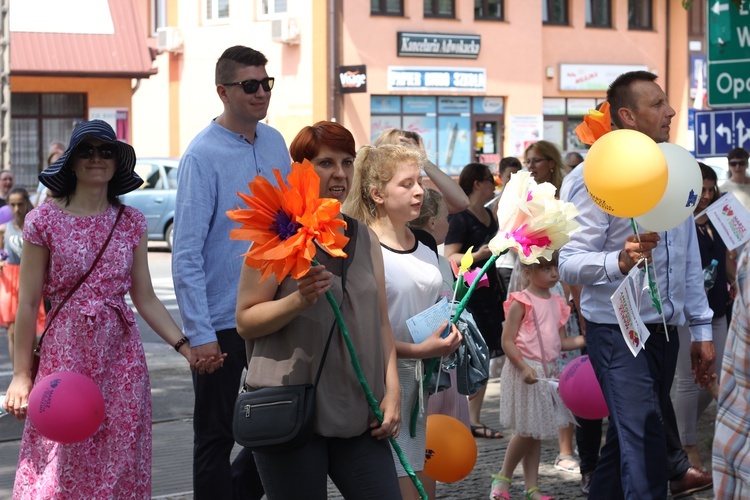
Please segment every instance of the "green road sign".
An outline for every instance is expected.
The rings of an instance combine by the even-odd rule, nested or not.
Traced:
[[[729,0],[708,0],[708,59],[707,82],[708,104],[713,107],[742,106],[750,105],[750,0],[745,0],[739,9]]]

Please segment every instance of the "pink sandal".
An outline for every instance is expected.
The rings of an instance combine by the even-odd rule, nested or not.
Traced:
[[[506,483],[510,487],[511,483],[511,479],[507,477],[501,475],[497,475],[493,474],[491,477],[493,478],[489,500],[510,500],[510,492],[500,491],[499,486],[502,483]]]
[[[538,486],[534,486],[536,487],[529,488],[525,493],[526,500],[536,500],[532,498],[532,494],[539,492],[541,495],[540,489]],[[556,499],[552,496],[547,495],[543,495],[537,500],[554,500]]]

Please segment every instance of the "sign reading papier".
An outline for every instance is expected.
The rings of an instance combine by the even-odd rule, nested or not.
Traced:
[[[388,66],[388,91],[475,91],[486,92],[486,68],[427,67],[412,67]]]

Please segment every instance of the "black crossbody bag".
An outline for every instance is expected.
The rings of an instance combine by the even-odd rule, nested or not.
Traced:
[[[337,326],[335,319],[329,333],[323,355],[318,368],[314,384],[289,385],[273,387],[251,388],[245,385],[236,400],[233,417],[233,433],[235,441],[242,446],[258,452],[271,453],[294,450],[307,444],[313,436],[316,393],[316,387],[320,379],[333,334]],[[343,264],[342,277],[342,293],[345,293],[347,270],[353,258],[357,232],[357,221],[345,216],[347,223],[346,235],[350,237],[347,247],[351,249]]]

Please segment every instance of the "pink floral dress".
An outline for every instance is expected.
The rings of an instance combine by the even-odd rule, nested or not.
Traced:
[[[131,286],[131,270],[134,251],[147,227],[144,216],[137,210],[126,207],[110,242],[96,268],[60,311],[44,338],[37,380],[56,371],[75,371],[92,379],[102,391],[106,408],[103,424],[93,436],[79,443],[61,444],[46,439],[39,434],[30,420],[26,419],[13,493],[15,499],[132,498],[150,498],[151,482],[151,413],[150,386],[144,352],[134,314],[123,299]],[[51,299],[54,311],[70,289],[90,267],[114,224],[118,208],[113,206],[97,216],[77,217],[66,214],[52,202],[47,202],[28,213],[24,229],[24,240],[50,249],[50,256],[43,294]]]

